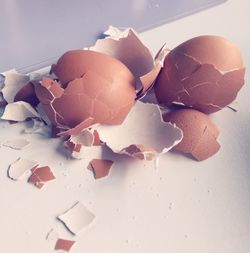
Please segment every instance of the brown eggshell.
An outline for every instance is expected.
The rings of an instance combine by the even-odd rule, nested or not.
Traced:
[[[171,51],[166,57],[164,61],[164,66],[159,75],[154,86],[157,99],[160,104],[165,104],[178,103],[201,111],[205,113],[213,113],[223,108],[233,101],[236,97],[238,92],[244,83],[245,70],[243,66],[243,62],[240,50],[235,45],[224,38],[216,36],[199,36],[183,43]]]
[[[134,77],[130,70],[120,61],[108,55],[98,52],[87,50],[73,50],[67,52],[60,57],[56,65],[52,65],[51,72],[55,74],[58,78],[63,88],[71,81],[77,78],[81,78],[85,73],[89,71],[94,72],[97,76],[101,76],[103,78],[107,80],[105,81],[111,82],[118,77],[123,80],[134,85]]]
[[[222,71],[228,71],[232,70],[236,68],[243,68],[243,61],[240,49],[235,45],[224,37],[209,35],[205,35],[203,36],[199,36],[191,39],[183,43],[174,50],[180,54],[188,55],[197,60],[201,64],[212,64],[218,69]]]
[[[218,128],[216,126],[207,115],[198,111],[191,109],[183,109],[174,111],[164,115],[163,117],[166,122],[170,122],[177,125],[183,132],[183,139],[178,145],[173,148],[184,153],[191,154],[195,159],[199,161],[204,160],[215,154],[219,150],[220,146],[216,139],[218,138],[219,132]]]
[[[52,71],[56,74],[62,83],[46,78],[42,80],[41,84],[35,86],[36,95],[42,104],[44,110],[53,125],[66,129],[65,135],[79,132],[83,129],[82,125],[86,128],[96,123],[113,125],[122,123],[133,105],[136,97],[134,77],[127,67],[117,60],[101,53],[83,50],[71,51],[63,55],[59,60],[57,64],[52,67]]]
[[[92,171],[93,171],[95,179],[99,179],[108,176],[111,168],[114,162],[110,160],[100,159],[93,159],[89,164],[88,169]]]

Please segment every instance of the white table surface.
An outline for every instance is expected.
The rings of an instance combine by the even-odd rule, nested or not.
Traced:
[[[45,236],[51,228],[56,228],[63,238],[73,238],[78,241],[71,252],[78,253],[86,252],[93,253],[168,253],[247,253],[250,249],[250,119],[249,73],[247,70],[246,83],[238,97],[237,114],[227,108],[211,116],[222,130],[219,139],[222,147],[218,154],[204,162],[197,162],[182,156],[169,153],[161,157],[157,169],[152,162],[129,161],[123,159],[115,164],[108,179],[96,181],[86,167],[90,158],[79,161],[67,160],[63,154],[58,151],[58,140],[50,140],[38,135],[24,135],[22,131],[25,127],[21,124],[10,125],[6,122],[0,122],[0,144],[7,140],[22,136],[30,140],[31,145],[22,151],[16,151],[0,145],[0,252],[9,253],[53,253],[54,242],[47,242]],[[141,38],[155,53],[165,41],[170,49],[191,37],[203,34],[215,34],[224,36],[236,43],[242,50],[245,61],[246,68],[250,70],[250,29],[249,20],[250,0],[229,0],[224,4],[165,25],[141,34]],[[50,164],[58,180],[47,184],[41,191],[22,180],[15,182],[6,177],[8,165],[19,157],[36,159],[42,165]],[[97,215],[96,221],[87,229],[74,238],[55,217],[80,200]]]

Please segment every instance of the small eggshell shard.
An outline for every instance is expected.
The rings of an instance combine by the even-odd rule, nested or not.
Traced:
[[[23,177],[25,174],[30,173],[31,169],[37,166],[39,164],[35,161],[19,158],[11,164],[10,165],[7,173],[9,178],[16,181]]]
[[[41,189],[45,184],[46,183],[55,179],[55,177],[52,171],[49,166],[46,166],[42,167],[36,167],[31,169],[32,174],[31,175],[28,179],[28,182],[34,184],[37,188]]]
[[[182,131],[174,125],[170,123],[163,122],[162,119],[160,110],[158,106],[153,104],[145,103],[138,101],[132,109],[123,124],[116,126],[109,126],[101,125],[96,127],[102,141],[116,153],[123,153],[137,158],[141,157],[155,159],[159,154],[167,152],[181,141],[182,137]],[[145,153],[143,156],[143,154],[139,156],[139,153]],[[150,153],[150,155],[146,155],[146,153]],[[137,153],[139,149],[141,152]]]
[[[82,147],[89,147],[93,146],[95,137],[93,133],[90,130],[86,129],[85,130],[75,135],[71,135],[69,139],[65,141],[64,145],[70,152],[72,155],[74,152],[78,152],[79,153],[81,151]]]
[[[65,134],[71,135],[73,130],[69,130],[74,128],[74,134],[96,123],[105,124],[120,124],[123,122],[134,103],[136,99],[134,77],[128,68],[119,61],[107,55],[101,53],[85,50],[74,50],[66,53],[59,59],[57,64],[52,67],[52,72],[56,74],[60,81],[58,82],[45,77],[40,84],[35,86],[36,94],[42,105],[43,109],[54,126],[64,129],[68,129]]]
[[[149,147],[147,147],[143,145],[138,144],[136,145],[133,144],[125,148],[119,153],[124,154],[125,154],[129,156],[137,158],[141,160],[146,160],[150,161],[155,159],[158,155],[158,154],[156,151]]]
[[[23,121],[24,121],[29,118],[39,118],[40,116],[32,106],[26,102],[20,101],[18,102],[10,103],[6,105],[3,115],[2,115],[1,119],[5,120],[18,121],[16,122]]]
[[[97,130],[94,130],[93,133],[94,138],[93,145],[94,146],[101,146],[102,144],[102,142],[101,142],[99,134]]]
[[[15,139],[9,140],[3,143],[3,146],[11,148],[17,150],[21,150],[30,144],[30,142],[28,140],[19,138],[20,139]]]
[[[58,239],[55,246],[55,250],[61,250],[69,252],[75,243],[75,241],[69,240],[58,238]]]
[[[240,50],[232,43],[223,37],[215,36],[199,36],[185,42],[173,49],[166,57],[164,61],[164,66],[156,80],[154,88],[157,100],[160,104],[167,105],[172,103],[176,103],[185,105],[206,113],[213,113],[225,107],[235,99],[244,82],[245,70]]]
[[[92,171],[96,180],[97,179],[103,178],[108,176],[111,168],[114,162],[110,160],[100,159],[93,159],[89,164],[88,169]]]
[[[157,53],[154,59],[154,66],[151,71],[144,75],[140,77],[141,85],[142,83],[142,88],[137,94],[137,99],[140,99],[147,94],[148,91],[153,87],[154,83],[158,76],[163,66],[164,60],[166,56],[170,51],[166,46],[165,44],[164,44]]]
[[[166,122],[170,122],[177,125],[183,132],[183,139],[174,149],[193,156],[196,160],[201,161],[206,159],[217,153],[220,148],[220,145],[217,141],[219,131],[217,127],[211,120],[207,115],[196,110],[190,109],[183,109],[171,112],[164,115],[164,119]]]
[[[95,215],[86,207],[80,202],[77,202],[76,204],[64,213],[58,216],[58,219],[64,223],[64,224],[71,233],[75,235],[77,234],[87,226],[91,224],[95,218]]]

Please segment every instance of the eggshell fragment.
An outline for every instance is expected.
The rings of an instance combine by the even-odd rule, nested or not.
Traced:
[[[38,188],[41,189],[47,182],[55,179],[55,177],[49,166],[46,166],[42,167],[36,167],[31,169],[32,173],[28,180],[28,182],[32,183],[33,184]]]
[[[72,154],[75,152],[79,153],[80,152],[82,147],[86,146],[89,147],[93,145],[94,143],[94,139],[95,139],[94,135],[90,130],[86,129],[85,130],[77,134],[73,135],[71,135],[69,139],[64,143],[66,148],[70,151],[71,155]]]
[[[102,144],[102,142],[101,142],[99,134],[97,130],[94,130],[93,133],[94,138],[93,145],[94,146],[101,146]]]
[[[77,50],[68,52],[61,57],[56,65],[52,66],[52,70],[58,77],[61,83],[47,78],[43,79],[40,85],[35,86],[36,94],[42,105],[45,112],[53,125],[61,128],[70,129],[75,129],[74,134],[96,123],[107,124],[120,124],[123,122],[135,101],[135,96],[134,77],[127,67],[117,60],[107,55],[86,50]],[[73,132],[67,132],[69,136]],[[84,128],[80,125],[84,123]]]
[[[77,234],[84,228],[92,223],[95,217],[95,215],[80,202],[77,202],[76,204],[64,213],[63,214],[58,216],[58,219],[64,223],[64,224],[68,229],[71,232],[75,235]]]
[[[154,160],[158,155],[158,153],[153,149],[149,147],[139,144],[135,145],[133,144],[123,149],[121,153],[137,158],[141,160],[149,160],[147,161]]]
[[[201,111],[205,113],[212,113],[218,111],[232,102],[236,97],[238,92],[244,84],[244,78],[245,70],[240,50],[235,45],[224,38],[217,36],[199,36],[183,43],[171,51],[166,57],[164,62],[164,66],[157,79],[154,87],[157,99],[160,104],[165,104],[176,103],[185,105]]]
[[[30,170],[38,165],[39,164],[35,161],[19,158],[11,164],[10,165],[8,169],[8,177],[12,179],[13,180],[17,181],[18,180],[26,174],[31,172],[30,171]]]
[[[116,126],[110,126],[100,125],[95,128],[98,132],[102,141],[116,153],[122,153],[141,159],[151,160],[156,158],[159,154],[167,152],[169,150],[180,142],[182,138],[182,131],[174,125],[170,123],[163,122],[162,119],[160,110],[158,106],[153,104],[148,104],[137,101],[137,102],[127,117],[123,124]]]
[[[143,43],[140,39],[138,34],[131,28],[121,29],[111,26],[110,26],[108,30],[103,34],[108,35],[103,39],[98,39],[95,45],[89,48],[91,50],[107,54],[117,59],[123,63],[128,67],[135,77],[137,85],[137,93],[140,97],[145,94],[152,85],[160,71],[163,65],[164,56],[169,51],[163,46],[154,59],[149,49]]]
[[[220,145],[217,141],[219,131],[217,127],[211,120],[207,115],[198,111],[191,109],[183,109],[168,113],[164,115],[164,119],[166,122],[170,122],[177,125],[183,132],[183,139],[179,144],[174,147],[174,149],[182,152],[187,154],[191,154],[196,160],[201,161],[206,159],[218,152]]]
[[[150,51],[142,42],[139,38],[138,34],[131,28],[127,28],[123,30],[117,28],[112,26],[110,26],[108,30],[103,34],[108,35],[104,39],[100,39],[95,43],[96,44],[88,49],[106,54],[112,56],[120,61],[128,67],[135,77],[137,79],[151,71],[154,66],[154,60]]]
[[[59,238],[56,243],[55,248],[55,250],[61,250],[69,252],[74,244],[75,244],[75,241],[69,240],[67,240]]]
[[[88,169],[92,171],[94,175],[95,179],[99,179],[108,176],[111,168],[113,164],[113,161],[109,160],[101,159],[93,159],[89,164]]]
[[[32,106],[26,102],[20,101],[19,102],[15,102],[13,103],[7,104],[4,110],[4,112],[1,118],[1,119],[5,120],[20,121],[24,121],[28,118],[38,118],[40,117],[38,113],[34,110]]]

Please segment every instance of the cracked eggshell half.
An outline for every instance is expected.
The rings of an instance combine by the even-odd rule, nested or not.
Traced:
[[[58,77],[59,81],[55,81],[45,77],[40,84],[35,86],[36,94],[41,103],[46,114],[54,126],[60,127],[66,129],[70,129],[74,128],[82,130],[81,123],[89,121],[83,126],[86,128],[96,123],[115,125],[116,124],[121,124],[125,119],[135,102],[136,95],[135,88],[135,80],[133,75],[129,69],[120,61],[112,57],[102,53],[85,50],[74,50],[65,53],[58,61],[57,64],[53,65],[51,71]]]
[[[163,117],[166,122],[170,122],[180,128],[183,132],[183,139],[179,144],[174,147],[174,149],[193,156],[198,161],[204,160],[215,154],[220,148],[220,144],[216,141],[219,135],[219,131],[217,127],[206,114],[205,114],[193,109],[180,109],[182,110],[173,111],[164,115]]]
[[[193,38],[183,43],[172,50],[166,57],[164,61],[164,66],[157,79],[154,87],[156,96],[159,103],[165,105],[176,103],[191,107],[205,113],[212,113],[218,111],[232,102],[236,97],[238,92],[244,84],[244,80],[245,70],[241,53],[239,48],[225,38],[217,36],[207,35]]]

